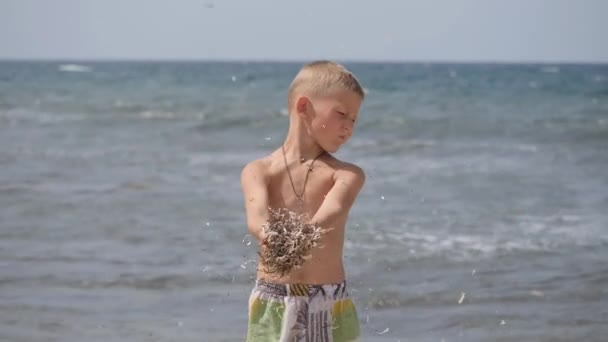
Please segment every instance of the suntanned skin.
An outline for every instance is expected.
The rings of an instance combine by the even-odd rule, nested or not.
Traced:
[[[307,215],[312,223],[318,224],[328,230],[323,235],[320,246],[311,250],[311,257],[300,267],[283,276],[265,273],[263,264],[258,265],[257,278],[277,283],[330,284],[345,281],[345,273],[342,259],[345,230],[349,211],[365,181],[364,172],[358,166],[338,160],[330,154],[336,151],[352,136],[362,100],[357,93],[347,90],[337,90],[323,96],[307,96],[301,93],[290,110],[290,126],[284,144],[286,159],[297,193],[301,194],[307,171],[315,157],[323,153],[314,163],[308,179],[303,197],[304,205],[302,209],[298,208],[296,198],[286,170],[281,146],[266,157],[251,162],[242,169],[241,182],[245,203],[248,231],[258,241],[260,248],[265,248],[262,226],[269,218],[268,208],[284,208]],[[299,160],[305,158],[304,164]]]

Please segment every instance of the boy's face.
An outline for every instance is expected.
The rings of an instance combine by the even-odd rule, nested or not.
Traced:
[[[341,90],[333,93],[327,96],[311,97],[307,115],[310,132],[315,141],[326,151],[334,153],[352,136],[358,116],[362,99],[357,93],[347,90]]]

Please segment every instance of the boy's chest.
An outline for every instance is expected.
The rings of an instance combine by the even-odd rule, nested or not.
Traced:
[[[299,206],[303,201],[303,211],[314,213],[322,203],[326,195],[332,187],[334,182],[334,169],[322,166],[315,166],[310,172],[304,164],[303,167],[299,167],[295,168],[288,173],[282,170],[272,176],[269,183],[269,205],[272,207],[284,207],[292,209],[300,209]]]

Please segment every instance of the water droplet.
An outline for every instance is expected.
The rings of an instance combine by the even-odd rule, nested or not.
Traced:
[[[458,299],[458,304],[462,304],[463,300],[464,301],[466,294],[465,292],[461,292],[461,296],[459,300]]]
[[[504,325],[507,323],[503,320],[501,320],[500,325]]]
[[[236,82],[236,78],[237,79],[235,75],[234,74],[231,78],[232,82]]]
[[[476,269],[473,269],[472,272],[472,276],[475,275],[476,271]]]
[[[264,140],[270,141],[271,139],[271,137],[269,136],[264,138],[266,139]]]
[[[183,322],[180,321],[176,324],[181,327],[182,325],[183,327]]]
[[[205,224],[208,228],[210,226],[210,222],[207,221]]]
[[[544,292],[537,290],[531,290],[530,292],[530,296],[531,295],[539,297],[543,297],[544,296]]]
[[[390,329],[387,327],[387,328],[380,332],[378,332],[378,335],[382,335],[387,333]]]
[[[383,196],[380,197],[382,198],[380,199],[385,200],[385,197]]]
[[[248,260],[244,262],[240,265],[241,267],[241,268],[245,269],[247,264],[251,263],[255,263],[257,261],[255,260]]]

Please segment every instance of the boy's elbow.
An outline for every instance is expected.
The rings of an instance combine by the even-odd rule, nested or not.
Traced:
[[[249,234],[253,236],[257,241],[261,241],[263,236],[263,231],[262,226],[252,225],[248,225],[247,229]]]
[[[257,237],[257,236],[261,230],[260,228],[257,228],[253,226],[249,225],[248,225],[247,229],[249,234],[253,235],[253,236]]]
[[[333,225],[336,220],[348,210],[347,205],[338,201],[334,201],[323,208],[316,213],[314,217],[309,222],[323,227],[327,227]]]

